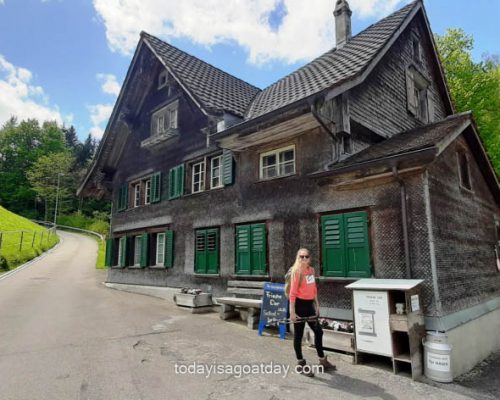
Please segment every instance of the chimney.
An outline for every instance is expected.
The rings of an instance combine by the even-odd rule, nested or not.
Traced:
[[[352,12],[349,7],[347,0],[337,0],[334,12],[335,21],[336,39],[336,47],[341,48],[349,41],[352,35],[351,26],[351,18]]]

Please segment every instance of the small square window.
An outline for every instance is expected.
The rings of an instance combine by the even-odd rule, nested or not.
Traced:
[[[261,154],[260,159],[260,179],[268,179],[295,174],[295,146],[290,146],[285,148],[275,150]]]
[[[167,71],[161,71],[158,77],[158,89],[160,89],[166,86],[168,82],[168,75]]]

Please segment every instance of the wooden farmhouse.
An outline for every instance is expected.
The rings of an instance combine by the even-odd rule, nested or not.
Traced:
[[[500,228],[500,193],[498,180],[481,140],[471,112],[456,115],[422,1],[415,1],[352,37],[351,12],[345,0],[335,2],[336,46],[296,71],[261,90],[143,31],[94,162],[78,190],[80,196],[112,199],[112,225],[107,254],[108,282],[167,287],[198,287],[217,296],[226,295],[228,280],[284,282],[284,275],[301,246],[310,249],[317,272],[322,315],[352,321],[351,292],[344,286],[360,278],[423,279],[422,296],[426,329],[445,331],[453,348],[453,373],[457,376],[500,347],[498,324],[500,317],[500,277],[497,252]]]

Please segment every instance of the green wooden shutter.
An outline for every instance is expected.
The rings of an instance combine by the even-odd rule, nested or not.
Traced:
[[[347,276],[352,277],[370,277],[371,275],[370,255],[368,233],[368,228],[367,213],[363,211],[344,214],[345,234],[345,243],[347,258],[348,269],[347,270]]]
[[[208,229],[206,232],[206,254],[207,260],[206,264],[207,268],[207,273],[211,273],[215,274],[219,272],[219,230],[215,228],[216,229]]]
[[[154,203],[159,202],[161,199],[161,173],[159,172],[154,174],[151,178],[151,202]]]
[[[177,167],[177,173],[176,180],[177,186],[176,197],[180,197],[183,196],[184,192],[184,166],[183,164]]]
[[[166,230],[165,233],[164,255],[164,266],[167,268],[172,268],[173,266],[174,254],[174,232],[170,230]]]
[[[345,251],[344,219],[342,214],[336,215],[321,216],[322,248],[323,276],[340,277],[346,276],[347,266]]]
[[[197,230],[195,236],[195,273],[206,273],[207,269],[207,263],[206,240],[206,230]]]
[[[236,274],[250,274],[251,268],[251,232],[250,225],[241,225],[236,227]]]
[[[123,210],[127,209],[128,203],[128,185],[126,184],[120,187],[118,194],[118,211],[123,211]]]
[[[169,199],[171,199],[175,198],[176,178],[176,168],[173,168],[169,170],[169,180],[168,184],[169,190]]]
[[[267,269],[266,232],[266,228],[265,224],[254,224],[250,226],[251,230],[251,273],[256,275],[265,274]]]
[[[223,171],[222,172],[223,182],[224,186],[231,185],[234,183],[234,176],[233,165],[234,167],[233,159],[233,155],[231,151],[226,149],[223,150],[222,161],[222,167]]]
[[[106,240],[105,262],[105,266],[111,267],[112,266],[113,256],[113,240],[114,239],[110,238]]]
[[[120,237],[121,245],[120,263],[120,267],[126,267],[128,264],[128,246],[129,242],[127,237],[122,237],[121,239]]]
[[[149,265],[149,235],[145,232],[141,237],[141,250],[140,265],[141,267],[145,267]]]

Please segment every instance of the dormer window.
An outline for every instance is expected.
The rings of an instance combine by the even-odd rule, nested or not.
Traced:
[[[175,134],[178,127],[178,101],[174,101],[176,102],[171,103],[157,111],[153,113],[152,120],[152,129],[151,136],[161,136],[165,135],[167,136]]]
[[[163,87],[167,86],[168,80],[168,72],[166,71],[161,71],[158,77],[158,89],[162,89]]]

